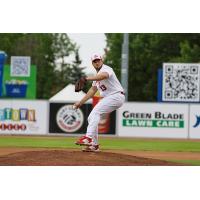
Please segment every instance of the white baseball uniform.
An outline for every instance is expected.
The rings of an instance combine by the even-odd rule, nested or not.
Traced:
[[[86,136],[92,138],[94,144],[98,144],[98,124],[100,120],[100,115],[105,113],[109,113],[117,109],[122,106],[125,100],[124,91],[114,72],[112,68],[104,64],[103,65],[97,74],[99,74],[103,72],[107,72],[109,76],[109,78],[99,81],[93,81],[92,86],[96,86],[100,93],[100,96],[104,97],[93,109],[90,114],[88,118],[88,124]]]

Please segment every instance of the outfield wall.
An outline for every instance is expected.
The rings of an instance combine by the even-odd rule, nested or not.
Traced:
[[[172,103],[150,103],[146,102],[142,103],[133,102],[126,102],[116,113],[116,135],[122,137],[135,137],[158,138],[171,138],[194,139],[200,139],[200,104]],[[23,100],[5,99],[0,101],[0,134],[28,134],[32,135],[43,134],[49,134],[51,131],[53,121],[57,117],[57,113],[50,113],[50,105],[49,101],[41,100]],[[83,127],[81,125],[80,128],[75,131],[75,133],[86,133],[81,131]],[[88,113],[86,108],[86,112],[82,112],[86,121]],[[68,110],[65,109],[66,113]],[[70,108],[69,112],[71,112]]]

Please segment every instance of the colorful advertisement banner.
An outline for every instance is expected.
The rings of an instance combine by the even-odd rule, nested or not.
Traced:
[[[3,83],[2,85],[3,79],[3,64],[0,63],[0,98],[2,96],[3,88]]]
[[[0,98],[2,96],[3,90],[3,78],[4,64],[5,60],[7,56],[5,53],[6,52],[0,51]]]
[[[0,100],[0,134],[47,134],[48,132],[48,113],[49,105],[48,101],[37,100],[33,101],[25,100],[10,100],[6,99],[8,100]]]
[[[17,64],[13,69],[9,66],[11,65],[5,65],[4,67],[3,86],[3,97],[6,98],[19,98],[32,99],[36,99],[36,89],[37,83],[36,81],[37,69],[35,65],[31,65],[30,68],[21,68],[17,67]],[[26,66],[28,65],[23,65]]]

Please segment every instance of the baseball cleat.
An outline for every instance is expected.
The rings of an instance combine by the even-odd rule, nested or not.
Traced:
[[[99,145],[90,145],[92,146],[88,146],[81,150],[84,152],[100,152]]]
[[[86,145],[87,146],[92,145],[92,138],[86,137],[88,136],[84,136],[80,138],[80,140],[79,138],[77,142],[74,143],[77,145]]]

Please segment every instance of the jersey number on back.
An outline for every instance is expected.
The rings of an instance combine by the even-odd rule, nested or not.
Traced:
[[[105,85],[101,85],[100,87],[102,91],[108,90],[107,89]]]

